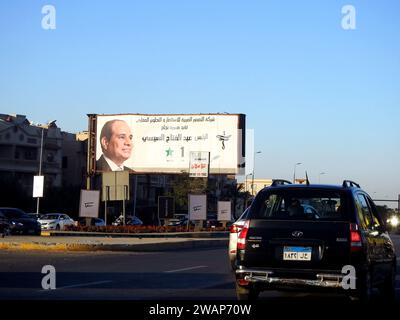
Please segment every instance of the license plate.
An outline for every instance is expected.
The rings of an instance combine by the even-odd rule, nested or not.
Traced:
[[[283,260],[296,261],[311,261],[312,249],[311,247],[286,247],[285,245],[283,253]]]

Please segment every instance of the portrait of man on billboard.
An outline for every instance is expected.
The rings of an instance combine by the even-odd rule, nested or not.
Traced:
[[[96,170],[101,171],[115,171],[132,170],[124,165],[124,162],[130,158],[133,146],[132,143],[132,134],[129,125],[124,120],[114,119],[116,120],[111,120],[105,123],[100,134],[100,143],[102,151],[102,155],[96,162]]]

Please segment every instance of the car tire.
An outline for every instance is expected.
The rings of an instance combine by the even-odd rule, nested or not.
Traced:
[[[239,300],[252,301],[257,299],[259,295],[259,291],[252,287],[243,287],[236,283],[236,291],[237,299]]]
[[[381,297],[385,299],[385,301],[393,301],[395,300],[396,290],[395,284],[396,280],[396,268],[397,270],[396,262],[394,262],[391,268],[391,270],[387,276],[384,282],[379,288],[379,290]]]

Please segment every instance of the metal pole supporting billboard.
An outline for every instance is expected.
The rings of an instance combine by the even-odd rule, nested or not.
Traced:
[[[104,217],[106,227],[107,225],[107,201],[109,198],[110,187],[108,186],[106,186],[105,204],[105,209],[104,213],[105,211]]]
[[[125,206],[125,202],[127,199],[127,193],[128,187],[127,185],[123,185],[124,192],[123,199],[123,224],[125,227],[126,221]]]
[[[135,175],[135,180],[134,195],[134,200],[133,215],[135,218],[136,214],[136,207],[137,191],[137,183],[138,177],[139,176]]]

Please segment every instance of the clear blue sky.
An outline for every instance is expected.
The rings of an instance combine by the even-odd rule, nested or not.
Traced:
[[[57,123],[63,130],[75,132],[87,129],[87,113],[203,113],[226,112],[247,114],[247,127],[255,129],[256,149],[263,152],[256,157],[256,178],[292,178],[294,162],[303,162],[296,170],[300,176],[307,169],[310,179],[317,182],[319,172],[327,172],[321,178],[321,182],[336,183],[347,177],[356,180],[374,197],[396,198],[400,191],[400,2],[395,0],[345,1],[296,0],[288,1],[268,0],[253,1],[198,0],[102,1],[42,1],[0,1],[0,112],[25,114],[31,121],[40,122],[57,119]],[[41,29],[42,7],[48,3],[56,7],[56,30]],[[356,10],[356,30],[345,30],[341,28],[342,6],[352,4]]]

